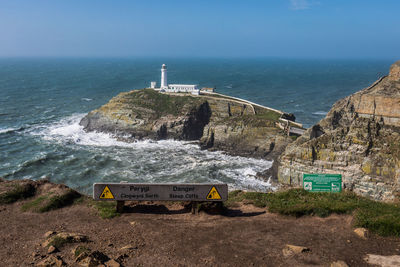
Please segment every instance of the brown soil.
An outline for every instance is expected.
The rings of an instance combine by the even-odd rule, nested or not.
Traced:
[[[68,266],[77,266],[71,250],[78,245],[83,245],[94,250],[98,250],[125,266],[247,266],[307,266],[311,265],[328,266],[334,261],[343,260],[350,266],[367,266],[363,259],[368,253],[384,255],[400,254],[400,238],[384,238],[372,235],[366,241],[355,235],[352,228],[352,216],[334,215],[327,218],[308,217],[296,218],[272,214],[251,205],[240,204],[237,208],[230,209],[224,215],[201,212],[197,215],[193,215],[180,204],[153,203],[130,205],[125,213],[113,219],[103,219],[98,216],[95,209],[83,203],[44,213],[22,212],[21,207],[24,201],[20,201],[10,205],[0,205],[0,239],[1,245],[0,252],[1,266],[32,266],[43,260],[47,255],[47,248],[40,246],[45,240],[44,234],[49,231],[85,234],[89,239],[89,243],[67,244],[53,255],[59,255]],[[281,253],[286,244],[309,247],[310,251],[286,257]],[[127,245],[132,247],[128,250],[120,250]]]

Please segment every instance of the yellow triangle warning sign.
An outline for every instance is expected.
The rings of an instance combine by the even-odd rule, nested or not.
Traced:
[[[212,187],[209,192],[206,198],[209,200],[217,200],[221,199],[221,197],[215,186],[212,186]]]
[[[104,189],[99,198],[102,199],[114,199],[114,197],[111,191],[107,185],[106,185]]]

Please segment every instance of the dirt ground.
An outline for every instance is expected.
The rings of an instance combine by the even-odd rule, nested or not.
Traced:
[[[400,254],[400,238],[384,238],[372,235],[365,240],[354,234],[351,224],[352,216],[334,215],[327,218],[309,217],[293,218],[270,213],[263,209],[249,205],[241,204],[236,208],[229,209],[224,215],[201,212],[197,215],[193,215],[180,204],[147,203],[128,206],[126,213],[112,219],[103,219],[98,216],[95,209],[83,203],[44,213],[22,212],[21,207],[24,201],[0,206],[0,239],[1,247],[0,252],[1,266],[32,266],[44,260],[48,255],[47,248],[40,246],[45,240],[44,234],[49,231],[79,233],[87,236],[89,240],[84,246],[103,252],[110,258],[118,261],[123,266],[298,266],[329,266],[334,261],[343,260],[350,266],[368,266],[363,259],[367,253],[385,255]],[[79,244],[66,245],[53,255],[58,256],[69,266],[78,266],[71,250]],[[282,250],[287,244],[309,247],[310,251],[288,256],[283,255]],[[120,249],[128,245],[129,249]]]

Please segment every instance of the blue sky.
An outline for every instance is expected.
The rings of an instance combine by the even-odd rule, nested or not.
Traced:
[[[274,57],[297,58],[382,58],[395,60],[400,58],[400,25],[399,21],[400,1],[396,0],[373,1],[369,0],[253,0],[198,0],[194,1],[162,0],[129,0],[0,0],[0,57],[135,57],[139,56],[166,57]]]

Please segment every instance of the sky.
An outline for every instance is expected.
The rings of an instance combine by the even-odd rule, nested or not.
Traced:
[[[0,0],[0,57],[235,57],[331,58],[400,59],[400,25],[399,20],[400,0],[219,0],[33,0]]]

